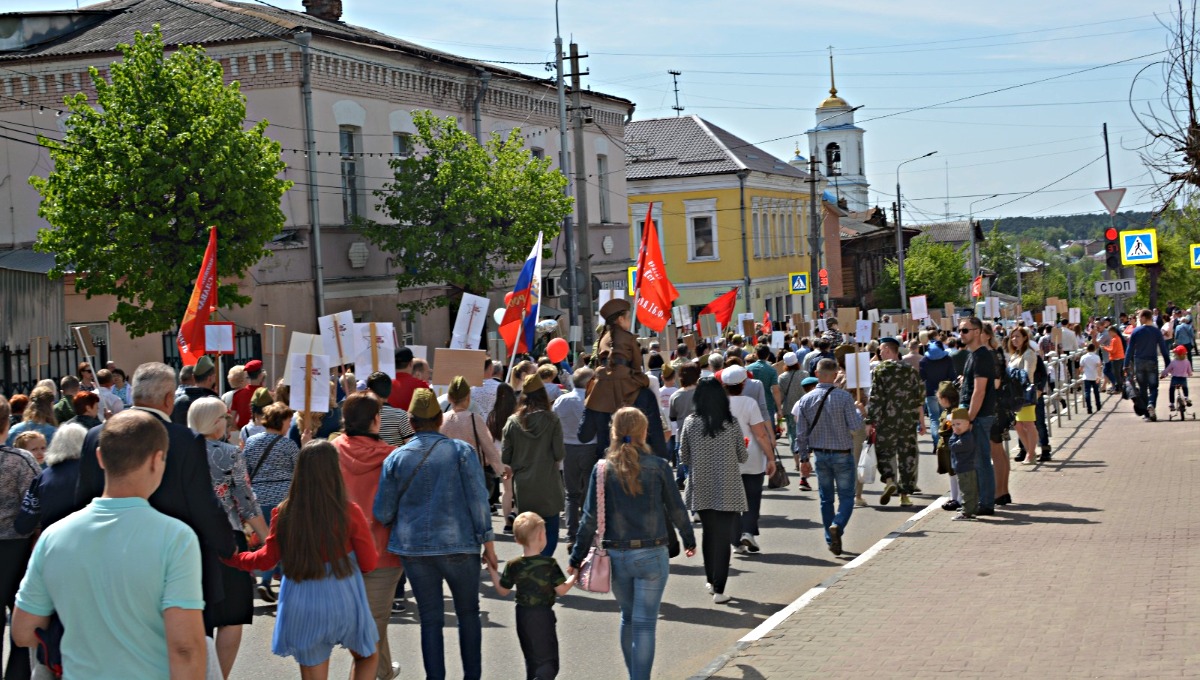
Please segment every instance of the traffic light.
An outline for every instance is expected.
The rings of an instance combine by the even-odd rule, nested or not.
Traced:
[[[1116,270],[1120,268],[1121,262],[1118,240],[1119,233],[1115,227],[1110,227],[1105,230],[1105,240],[1106,266],[1111,270]]]
[[[826,308],[826,304],[824,300],[819,300],[818,303],[818,310],[822,312],[824,312]]]

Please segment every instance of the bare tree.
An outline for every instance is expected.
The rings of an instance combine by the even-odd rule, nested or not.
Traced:
[[[1200,47],[1197,42],[1197,0],[1176,0],[1176,12],[1159,20],[1168,33],[1168,44],[1162,59],[1141,69],[1134,78],[1130,90],[1130,108],[1150,138],[1139,150],[1145,166],[1155,172],[1156,192],[1162,202],[1159,211],[1169,208],[1179,196],[1187,197],[1200,187],[1200,124],[1195,86]],[[1134,105],[1133,91],[1140,85],[1160,90],[1161,94],[1140,109]],[[1156,69],[1160,72],[1161,83],[1151,79]]]

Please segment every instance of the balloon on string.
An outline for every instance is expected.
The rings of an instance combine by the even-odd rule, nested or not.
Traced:
[[[493,314],[493,318],[498,326],[502,322],[506,312],[505,308],[501,307],[496,309]]]
[[[560,363],[568,356],[569,346],[566,340],[562,338],[555,338],[546,345],[546,356],[554,363]]]

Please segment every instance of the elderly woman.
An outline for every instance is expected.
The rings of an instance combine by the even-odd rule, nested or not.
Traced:
[[[31,430],[41,433],[45,438],[48,444],[52,442],[58,423],[53,411],[55,396],[53,389],[40,386],[34,388],[29,397],[29,403],[24,412],[22,422],[10,429],[5,444],[11,447],[18,434]]]
[[[374,518],[391,529],[387,550],[401,558],[417,601],[421,628],[421,646],[425,675],[431,678],[446,678],[443,632],[445,626],[443,588],[448,584],[455,610],[463,678],[478,680],[482,675],[481,650],[482,628],[479,605],[480,551],[489,567],[497,567],[487,491],[477,455],[468,445],[439,433],[444,418],[433,392],[425,387],[414,390],[409,412],[415,435],[390,455],[384,463],[373,508]]]
[[[450,384],[448,393],[451,409],[445,416],[440,432],[451,438],[465,442],[475,450],[484,469],[496,478],[505,478],[505,467],[501,460],[501,456],[487,428],[487,423],[483,417],[469,410],[471,403],[471,389],[465,378],[457,375]]]
[[[76,510],[74,495],[79,473],[79,459],[87,429],[77,424],[67,424],[60,428],[52,445],[46,449],[44,462],[46,466],[37,477],[25,495],[15,525],[19,533],[30,533],[39,528],[44,529]]]
[[[205,397],[191,403],[188,412],[188,427],[205,438],[210,474],[215,493],[227,515],[239,552],[249,550],[248,541],[242,527],[243,521],[251,527],[260,540],[265,541],[269,531],[251,485],[245,459],[238,447],[223,441],[229,428],[228,409],[219,397]],[[254,584],[250,574],[222,563],[221,573],[225,596],[217,606],[206,612],[205,626],[211,631],[214,627],[218,660],[224,677],[228,677],[234,664],[242,636],[242,626],[253,623]]]

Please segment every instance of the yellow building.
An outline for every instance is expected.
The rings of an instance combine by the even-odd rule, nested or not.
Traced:
[[[815,297],[815,272],[810,271],[810,185],[807,173],[697,116],[686,116],[635,121],[626,125],[626,180],[630,212],[632,255],[636,259],[642,224],[652,201],[668,276],[681,295],[676,306],[690,305],[694,312],[733,287],[740,287],[737,313],[752,312],[758,320],[768,310],[775,320],[797,311],[810,315]],[[789,273],[809,271],[810,294],[789,294]]]

